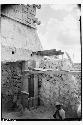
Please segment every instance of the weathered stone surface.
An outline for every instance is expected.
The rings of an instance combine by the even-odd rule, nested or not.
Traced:
[[[72,65],[69,60],[64,58],[65,59],[56,59],[48,58],[44,59],[45,58],[41,59],[39,66],[39,68],[50,69],[50,68],[54,70],[68,70],[68,71],[73,69]]]
[[[21,88],[22,86],[21,71],[21,64],[17,63],[8,63],[6,64],[2,64],[1,71],[2,69],[1,75],[2,75],[1,79],[2,91],[3,94],[11,95],[15,93],[19,93],[17,92],[21,90],[19,89],[23,89]]]
[[[8,5],[2,5],[1,8],[1,14],[6,16],[14,20],[22,23],[31,27],[36,28],[36,24],[34,22],[35,17],[36,13],[36,7],[33,7],[33,5],[24,5],[22,4],[20,5],[21,4],[17,5],[9,4],[11,5],[6,4]]]
[[[27,11],[27,6],[15,5],[2,5],[5,6],[1,13],[2,13],[1,18],[1,62],[2,60],[1,68],[2,72],[1,73],[1,83],[2,101],[2,107],[4,107],[4,105],[10,108],[12,107],[14,103],[16,98],[14,98],[16,93],[17,96],[18,94],[21,90],[22,89],[26,91],[28,90],[28,84],[26,84],[24,85],[22,80],[23,80],[21,76],[22,74],[22,61],[26,61],[29,62],[25,64],[27,64],[24,68],[24,70],[27,70],[29,66],[34,68],[36,64],[32,57],[31,56],[32,51],[35,51],[42,50],[42,46],[38,37],[37,32],[35,28],[35,24],[33,23],[36,13],[35,7],[34,9],[31,5]],[[21,62],[20,64],[18,63]]]
[[[69,59],[63,58],[64,59],[52,58],[44,58],[39,61],[39,68],[47,69],[51,69],[55,70],[55,72],[53,71],[47,72],[46,74],[46,72],[40,77],[41,85],[40,91],[40,95],[41,103],[42,101],[45,106],[48,105],[48,106],[52,105],[53,106],[58,101],[64,104],[64,107],[69,107],[68,105],[70,104],[72,108],[74,108],[75,109],[77,104],[81,101],[80,100],[79,98],[81,94],[81,77],[79,77],[81,74],[81,72],[77,73],[77,71],[76,73],[73,66]],[[71,72],[72,69],[75,72]],[[67,71],[69,72],[66,72]]]
[[[26,61],[30,59],[31,57],[30,58],[31,51],[27,50],[29,49],[16,48],[7,46],[3,46],[2,44],[1,49],[1,61],[5,63],[6,62],[10,62],[23,61],[25,60]],[[13,52],[15,53],[12,53]]]
[[[14,95],[18,95],[18,94],[22,89],[22,84],[21,69],[21,64],[17,63],[8,63],[6,64],[2,64],[1,67],[1,86],[2,100],[2,109],[7,108],[8,110],[8,106],[10,108],[13,106],[14,102],[13,101]]]
[[[78,103],[79,93],[78,94],[79,90],[78,85],[76,80],[74,76],[70,74],[64,73],[65,74],[58,73],[60,74],[52,74],[52,73],[50,74],[46,73],[48,74],[44,74],[42,78],[42,81],[40,91],[40,99],[43,101],[44,105],[50,105],[54,106],[52,105],[56,104],[57,101],[61,102],[61,103],[65,105],[63,106],[67,106],[69,102],[71,102],[69,103],[73,106],[76,106],[76,103]]]
[[[20,23],[6,17],[2,16],[1,19],[1,33],[2,39],[3,39],[1,43],[4,45],[15,47],[19,48],[23,48],[35,51],[42,50],[42,47],[36,31],[36,30]]]
[[[36,30],[32,28],[28,27],[27,26],[15,21],[6,17],[3,17],[2,15],[1,20],[1,45],[2,43],[1,50],[2,50],[1,57],[2,61],[13,61],[11,62],[15,61],[14,62],[18,60],[27,60],[31,58],[31,52],[34,51],[42,50],[42,46],[38,37]],[[15,51],[14,55],[13,53],[12,55],[12,51]]]

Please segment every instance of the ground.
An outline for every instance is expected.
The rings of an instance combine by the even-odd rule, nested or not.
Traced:
[[[54,119],[53,116],[53,115],[55,111],[55,108],[54,111],[50,110],[48,110],[44,107],[41,106],[36,109],[28,110],[26,108],[23,114],[24,115],[21,115],[17,112],[3,112],[2,114],[2,118],[7,119],[27,119],[25,120],[32,119]],[[70,111],[66,111],[65,109],[66,114],[66,118],[72,118],[76,119],[77,117],[76,112],[72,112],[70,109]]]
[[[46,111],[43,107],[39,107],[39,108],[31,110],[27,110],[27,109],[24,111],[23,115],[21,115],[17,112],[6,112],[2,113],[2,118],[9,119],[53,119],[52,114],[54,114],[50,111]]]

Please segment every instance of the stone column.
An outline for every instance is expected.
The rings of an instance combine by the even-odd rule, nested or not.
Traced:
[[[25,74],[23,77],[23,91],[29,92],[28,89],[28,74]]]
[[[62,61],[63,59],[63,53],[62,55]]]
[[[23,91],[29,92],[28,91],[28,77],[29,73],[25,73],[25,70],[29,69],[28,68],[28,61],[24,61],[22,65],[23,77]]]
[[[24,61],[22,64],[22,71],[27,70],[28,70],[28,61]]]
[[[34,99],[35,97],[34,102],[34,106],[37,106],[38,104],[38,78],[37,74],[34,74]]]

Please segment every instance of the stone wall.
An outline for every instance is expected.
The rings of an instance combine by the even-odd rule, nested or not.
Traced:
[[[81,101],[81,79],[80,75],[81,77],[81,72],[78,73],[74,71],[74,67],[72,66],[71,62],[67,59],[57,59],[51,60],[50,58],[48,59],[42,59],[40,62],[40,63],[39,67],[45,69],[52,69],[55,71],[47,71],[41,75],[39,76],[41,88],[40,86],[39,90],[40,88],[39,93],[41,105],[43,104],[44,106],[48,107],[49,110],[51,106],[54,110],[56,102],[61,102],[59,103],[63,104],[64,108],[69,115],[69,117],[75,117],[74,116],[74,112],[76,115],[77,106]],[[71,71],[72,69],[73,71]],[[73,113],[73,116],[72,115]]]
[[[27,70],[29,66],[30,67],[37,65],[35,63],[35,62],[31,56],[32,51],[37,51],[42,50],[42,46],[40,42],[39,38],[37,34],[36,28],[35,28],[33,23],[32,20],[32,14],[34,15],[33,18],[35,18],[36,12],[36,10],[33,10],[33,6],[31,9],[29,6],[29,11],[25,12],[24,11],[27,10],[26,6],[22,6],[23,7],[22,9],[20,5],[19,6],[17,5],[2,5],[5,6],[4,9],[1,10],[5,12],[1,12],[1,63],[2,61],[1,68],[2,72],[1,73],[1,83],[2,99],[3,99],[2,102],[3,103],[2,106],[4,106],[3,104],[7,102],[11,102],[7,104],[10,106],[11,105],[10,103],[14,104],[13,103],[13,96],[16,92],[16,95],[22,88],[22,76],[21,78],[23,65],[19,62],[23,61],[27,61],[29,63],[25,63],[29,65],[25,66],[25,70]],[[30,13],[31,13],[31,21],[30,21],[27,16],[30,16]],[[21,8],[23,11],[23,13],[21,12]],[[22,19],[19,21],[20,17]],[[30,22],[26,22],[29,20]],[[27,24],[30,23],[30,25]],[[28,13],[29,15],[27,15]],[[21,16],[22,15],[22,18]]]
[[[75,70],[79,71],[80,69],[81,71],[81,63],[74,63],[74,66]]]
[[[41,105],[43,105],[47,110],[51,110],[54,113],[56,109],[55,107],[56,103],[57,102],[61,102],[59,103],[63,104],[63,109],[65,110],[66,114],[66,118],[76,118],[77,116],[77,108],[78,106],[81,102],[81,97],[79,93],[80,93],[79,86],[79,85],[76,80],[74,76],[71,74],[66,73],[68,72],[62,73],[58,72],[58,73],[56,72],[52,74],[52,72],[48,73],[44,73],[44,74],[40,76],[41,86],[39,90],[40,104]]]
[[[10,62],[23,61],[25,60],[26,61],[30,59],[31,59],[31,54],[32,52],[31,51],[27,49],[17,48],[9,46],[1,45],[1,61],[5,63],[6,62]]]
[[[2,61],[6,61],[7,62],[11,61],[11,62],[15,61],[14,62],[18,60],[18,61],[21,60],[28,60],[32,57],[31,56],[32,51],[37,51],[42,50],[42,46],[39,39],[36,29],[31,27],[32,26],[26,25],[26,24],[16,20],[11,17],[16,15],[14,14],[17,13],[15,14],[19,14],[20,17],[22,13],[23,12],[20,12],[21,5],[8,5],[8,9],[4,4],[5,8],[3,10],[2,8],[1,23],[1,46],[2,44],[1,49],[2,50],[1,57]],[[28,11],[29,11],[29,14],[31,10],[33,14],[33,11],[30,9],[28,10],[27,11],[25,15],[27,15]],[[5,13],[10,15],[10,18],[8,15],[4,15],[3,12],[4,10],[4,14]],[[28,21],[28,17],[27,20],[23,17],[23,21],[24,20]],[[26,6],[23,6],[23,10],[25,8],[26,11]],[[12,54],[12,51],[14,51],[14,54]],[[8,11],[7,13],[5,12]],[[35,14],[34,17],[35,19]],[[17,17],[19,18],[18,15]],[[30,18],[32,19],[31,16]],[[14,10],[15,8],[15,12]]]
[[[39,64],[39,68],[47,69],[60,70],[68,70],[69,71],[73,69],[74,68],[69,60],[70,59],[62,58],[64,59],[59,59],[45,58],[47,59],[44,58],[40,60]]]
[[[77,72],[74,72],[73,74],[77,81],[79,90],[79,94],[81,97],[82,91],[82,82],[81,71]]]
[[[36,24],[34,23],[36,12],[36,6],[34,5],[35,6],[31,5],[16,4],[12,5],[14,4],[5,4],[7,5],[3,4],[5,5],[1,5],[1,14],[6,16],[12,19],[27,25],[31,27],[36,28]]]
[[[72,99],[76,98],[74,99],[78,98],[79,95],[78,92],[79,91],[77,82],[74,76],[65,72],[61,73],[59,72],[51,73],[53,72],[49,73],[43,74],[43,76],[41,80],[42,80],[41,82],[40,97],[44,104],[47,105],[53,104],[52,105],[56,104],[57,101],[59,101],[65,105],[69,103],[70,100],[71,104],[72,105],[73,105],[76,103],[70,99],[74,98]]]
[[[42,50],[42,46],[38,37],[36,30],[25,25],[15,21],[7,17],[3,16],[1,18],[1,36],[2,40],[1,41],[2,45],[13,47],[20,48],[28,49],[34,51]]]
[[[5,108],[11,107],[13,104],[13,99],[14,95],[17,95],[22,89],[22,75],[21,77],[22,73],[22,64],[18,62],[13,63],[15,62],[10,62],[5,64],[2,63],[1,66],[1,86],[2,100],[2,109],[5,109],[3,108],[5,105]]]
[[[18,62],[13,63],[15,62],[11,63],[13,62],[9,63],[11,62],[4,64],[2,62],[1,69],[1,77],[2,75],[1,79],[2,91],[3,93],[3,90],[4,90],[4,95],[6,92],[6,90],[3,89],[3,88],[7,89],[7,92],[11,89],[11,87],[17,87],[20,86],[21,81],[22,83],[21,79],[22,71],[21,72],[22,68],[22,64]],[[14,89],[12,88],[12,92],[13,91],[15,91],[15,88]],[[17,86],[15,85],[18,84]],[[8,86],[8,90],[7,88]],[[20,89],[19,87],[18,89]]]

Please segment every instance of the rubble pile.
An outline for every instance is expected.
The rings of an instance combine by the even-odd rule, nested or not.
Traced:
[[[50,59],[46,58],[44,59],[43,59],[40,61],[39,68],[48,69],[50,68],[56,70],[56,69],[61,70],[72,70],[73,68],[72,64],[70,63],[69,59],[65,59],[65,57],[62,61],[62,59],[54,59],[48,58]]]

